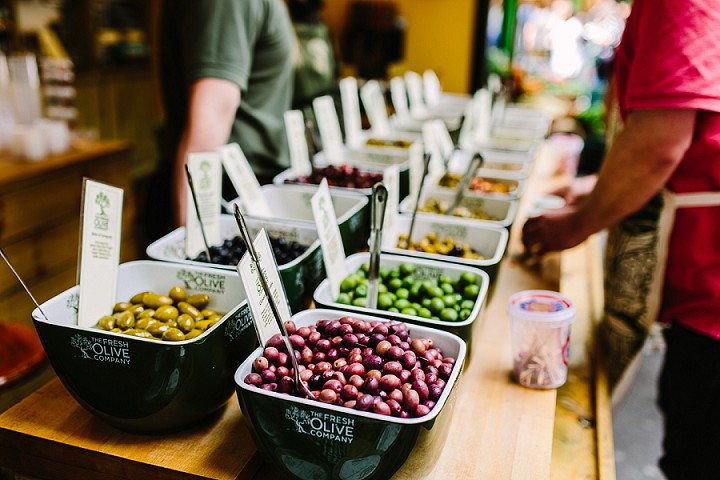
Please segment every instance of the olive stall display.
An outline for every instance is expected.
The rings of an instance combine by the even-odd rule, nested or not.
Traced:
[[[221,319],[225,314],[207,308],[210,302],[210,295],[203,293],[188,295],[184,288],[175,286],[165,295],[147,291],[136,294],[127,302],[119,302],[115,304],[112,314],[101,317],[97,323],[97,327],[104,330],[145,338],[173,342],[188,340],[198,337]]]
[[[436,279],[428,278],[420,280],[414,276],[415,266],[410,263],[404,263],[390,269],[381,267],[379,272],[377,308],[391,312],[449,322],[463,321],[468,319],[475,305],[475,301],[480,293],[477,274],[465,271],[455,280],[447,275],[441,275]],[[367,280],[368,264],[363,264],[358,270],[344,278],[340,286],[340,293],[335,302],[341,304],[365,307],[367,302],[368,278]]]
[[[299,375],[301,380],[307,383],[317,401],[381,415],[408,418],[428,415],[440,397],[456,365],[456,358],[448,356],[429,338],[412,338],[407,324],[378,321],[369,321],[346,316],[333,320],[321,319],[314,325],[297,327],[293,321],[287,321],[284,325],[299,361]],[[279,333],[268,339],[262,354],[254,358],[252,369],[244,378],[245,383],[266,390],[295,395],[296,391],[286,346]]]
[[[483,260],[487,259],[467,243],[456,240],[449,236],[443,237],[441,240],[436,233],[432,232],[426,234],[421,240],[417,241],[408,242],[408,237],[406,233],[400,235],[396,247],[402,249],[428,253],[438,254],[467,259],[478,260]]]
[[[390,139],[374,137],[371,137],[366,140],[366,146],[371,147],[383,147],[394,148],[409,149],[412,144],[412,141],[404,139]]]
[[[283,181],[288,184],[310,184],[315,185],[320,184],[323,178],[326,178],[329,186],[360,189],[372,188],[373,185],[383,180],[383,172],[365,170],[345,164],[341,165],[317,166],[313,166],[310,175],[296,177],[294,178],[287,178]]]
[[[227,239],[220,245],[208,247],[211,258],[209,263],[221,265],[229,265],[234,266],[238,264],[240,260],[247,250],[244,242],[240,236]],[[283,265],[291,262],[303,254],[309,247],[298,242],[279,237],[269,236],[270,241],[276,261],[278,265]],[[188,260],[208,263],[207,253],[203,251],[194,258]]]

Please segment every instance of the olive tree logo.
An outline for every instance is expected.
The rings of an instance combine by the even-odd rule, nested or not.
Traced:
[[[293,407],[286,409],[285,416],[286,419],[291,420],[294,424],[297,432],[308,435],[311,433],[304,428],[310,425],[311,419],[310,415],[305,411],[293,406]]]
[[[109,219],[108,215],[105,210],[106,208],[110,207],[110,200],[104,192],[99,192],[95,198],[95,204],[100,208],[100,212],[95,214],[95,228],[102,230],[108,230],[109,226]]]
[[[87,359],[91,358],[87,351],[92,349],[93,343],[86,337],[79,334],[75,334],[70,341],[71,346],[78,348],[81,352],[82,358]]]
[[[211,169],[210,161],[204,160],[200,163],[199,168],[201,172],[201,176],[198,182],[200,188],[206,189],[210,187],[211,183],[209,173]]]

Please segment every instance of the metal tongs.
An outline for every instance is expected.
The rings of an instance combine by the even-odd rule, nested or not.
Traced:
[[[295,355],[295,351],[289,339],[289,336],[284,326],[276,303],[265,277],[262,273],[258,256],[244,218],[238,205],[234,203],[234,213],[240,232],[252,261],[255,265],[261,285],[265,293],[267,300],[288,352],[293,368],[295,389],[306,397],[315,400],[316,398],[309,388],[306,383],[301,380],[299,372],[299,366]]]
[[[452,215],[454,211],[460,204],[464,198],[465,192],[476,172],[480,168],[484,162],[484,159],[480,153],[476,152],[473,156],[466,172],[458,185],[458,190],[455,198],[449,208],[445,210],[444,215]]]
[[[375,309],[377,307],[378,289],[378,277],[380,258],[380,250],[384,220],[388,197],[388,189],[381,183],[376,183],[373,187],[371,203],[371,229],[369,241],[370,260],[368,274],[368,279],[367,308]]]
[[[11,263],[2,249],[0,247],[0,255],[3,259],[18,281],[24,290],[28,295],[37,308],[38,310],[47,321],[50,322],[49,318],[47,316],[42,309],[40,305],[31,292]]]
[[[192,176],[190,172],[189,167],[186,162],[185,167],[186,175],[191,194],[198,222],[202,236],[203,242],[208,263],[212,263],[211,259],[210,250],[205,231],[203,222],[200,213],[199,205],[198,204],[197,195],[195,190]]]
[[[431,156],[428,152],[424,156],[424,160],[423,173],[422,175],[414,204],[409,230],[407,236],[405,248],[410,249],[412,242],[412,236],[414,228],[417,213],[419,206],[423,188],[428,173]]]

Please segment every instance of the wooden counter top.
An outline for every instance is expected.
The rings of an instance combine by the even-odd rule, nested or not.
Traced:
[[[589,304],[588,297],[597,300],[597,283],[587,281],[588,276],[597,276],[593,242],[574,249],[576,257],[591,259],[562,267],[563,285],[567,286],[567,275],[575,291],[567,292],[579,306],[571,347],[574,357],[571,381],[559,390],[535,390],[518,386],[508,378],[511,366],[509,319],[505,310],[508,297],[517,291],[540,288],[559,290],[558,276],[548,275],[554,269],[534,270],[519,264],[514,257],[521,251],[520,233],[525,211],[536,195],[545,192],[552,183],[553,162],[539,161],[525,192],[519,215],[512,231],[508,254],[504,259],[487,307],[474,328],[470,361],[462,376],[447,439],[437,464],[427,465],[420,452],[414,452],[394,479],[485,479],[614,478],[611,431],[609,459],[606,442],[598,441],[599,436],[607,435],[608,404],[606,395],[594,389],[593,360],[585,346],[596,320],[597,304]],[[236,398],[232,399],[219,418],[189,431],[161,437],[131,435],[115,430],[82,409],[69,395],[58,381],[54,380],[0,416],[0,464],[25,474],[49,478],[151,478],[174,479],[207,478],[225,479],[252,478],[256,480],[276,478],[269,466],[263,463],[250,440]],[[561,404],[559,400],[567,399],[566,391],[578,392],[578,399]],[[604,409],[603,416],[595,414],[596,405]]]
[[[121,140],[103,140],[87,144],[80,148],[76,148],[64,154],[49,156],[39,161],[28,161],[4,154],[0,154],[0,188],[4,188],[13,184],[27,180],[42,175],[92,160],[96,160],[108,155],[124,152],[130,149],[129,143]]]

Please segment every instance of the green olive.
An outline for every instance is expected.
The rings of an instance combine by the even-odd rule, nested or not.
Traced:
[[[195,319],[187,314],[182,314],[177,317],[177,322],[178,328],[186,334],[191,331],[195,328]]]
[[[113,312],[117,313],[118,312],[122,312],[126,310],[132,306],[132,304],[127,302],[119,302],[115,304],[113,308]]]
[[[135,324],[135,317],[132,312],[128,311],[124,311],[118,314],[117,318],[116,325],[120,328],[124,330],[134,328]]]
[[[145,317],[137,319],[135,326],[136,329],[147,330],[150,325],[154,323],[163,323],[153,318],[148,317]]]
[[[137,337],[146,338],[154,338],[153,335],[148,332],[144,330],[135,329],[132,335]]]
[[[199,293],[191,295],[187,298],[187,302],[199,310],[205,309],[208,305],[210,301],[209,294]]]
[[[152,318],[155,313],[155,309],[145,309],[138,315],[136,315],[136,318],[140,319],[141,318]]]
[[[185,334],[185,340],[189,340],[197,337],[203,333],[201,330],[197,329],[192,329],[192,330]]]
[[[185,302],[179,302],[177,307],[181,313],[187,314],[194,318],[197,321],[202,319],[202,315],[198,309],[189,303]]]
[[[218,315],[218,311],[217,313],[216,311],[211,309],[205,308],[200,312],[203,317],[204,318],[208,318],[214,315]]]
[[[140,314],[145,310],[145,307],[141,304],[133,304],[126,310],[132,312],[136,317]]]
[[[162,340],[167,341],[181,341],[185,340],[185,336],[183,332],[176,328],[168,328],[162,335]]]
[[[135,295],[130,299],[130,303],[135,304],[142,304],[143,302],[143,298],[146,293],[151,293],[146,291],[142,292]]]
[[[182,287],[176,286],[172,288],[171,288],[168,295],[171,298],[176,302],[186,301],[187,297],[187,295],[186,291]]]
[[[147,307],[156,309],[164,305],[172,305],[173,301],[170,297],[151,292],[143,294],[143,299],[142,303]]]
[[[172,305],[164,305],[157,308],[153,316],[157,319],[163,321],[167,321],[176,319],[178,317],[179,313],[178,309]]]
[[[161,337],[164,333],[166,331],[171,327],[161,322],[156,322],[158,323],[153,323],[148,326],[146,331],[150,333],[155,337]]]
[[[112,329],[109,331],[116,333],[122,333],[122,329],[121,329],[117,327]]]
[[[106,315],[101,318],[98,322],[98,327],[99,327],[105,330],[113,330],[115,327],[116,322],[116,318],[112,316]]]
[[[203,320],[196,322],[195,327],[195,328],[200,330],[204,332],[205,331],[211,327],[216,323],[216,320],[212,320],[208,319],[209,320]]]

